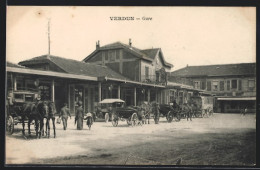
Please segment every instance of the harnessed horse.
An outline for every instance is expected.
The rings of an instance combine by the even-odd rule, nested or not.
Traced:
[[[143,124],[150,124],[150,115],[152,111],[152,107],[150,103],[146,102],[144,102],[141,106],[142,110],[143,108],[144,114]]]
[[[24,138],[25,136],[25,128],[24,130],[25,124],[25,119],[28,118],[28,133],[30,137],[31,135],[30,125],[33,120],[36,122],[35,123],[36,138],[41,138],[41,133],[43,125],[43,116],[45,112],[47,112],[43,106],[43,103],[38,101],[36,102],[32,102],[23,104],[23,105],[19,112],[21,117],[23,130],[22,131]],[[40,128],[39,130],[39,126],[40,124]]]
[[[43,120],[42,122],[44,126],[44,119],[46,119],[46,130],[45,132],[47,137],[49,138],[50,136],[50,120],[52,120],[53,127],[54,133],[54,139],[56,136],[55,119],[56,108],[54,103],[50,101],[51,102],[44,101],[43,104],[44,115],[43,116]],[[44,135],[44,128],[41,130],[43,131],[42,135]]]
[[[190,121],[192,121],[192,115],[193,111],[191,106],[190,106],[186,103],[184,103],[182,107],[182,110],[185,114],[187,118],[187,122],[190,117]]]

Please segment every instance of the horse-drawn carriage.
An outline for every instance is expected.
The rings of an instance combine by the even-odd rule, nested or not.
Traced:
[[[162,114],[165,118],[166,116],[166,119],[169,123],[172,122],[172,121],[175,117],[175,121],[180,121],[181,117],[181,113],[179,109],[175,108],[173,108],[173,106],[169,104],[160,104],[159,107],[160,114]]]
[[[213,112],[213,102],[214,98],[211,96],[198,96],[194,97],[191,97],[191,102],[193,113],[194,116],[197,117],[207,117],[212,116]]]
[[[24,104],[27,103],[32,102],[38,97],[38,93],[33,91],[32,91],[18,90],[20,91],[15,91],[10,93],[6,102],[6,132],[11,135],[14,131],[14,125],[17,125],[18,123],[22,123],[22,114],[21,112]],[[28,123],[28,119],[26,118],[24,121],[24,123]],[[34,124],[33,121],[32,124]]]
[[[53,102],[41,101],[40,102],[40,97],[38,92],[26,90],[15,90],[17,91],[13,91],[8,94],[8,98],[6,102],[6,132],[11,135],[14,131],[14,125],[17,125],[18,123],[22,123],[23,130],[22,131],[25,138],[25,129],[24,127],[27,122],[28,126],[28,131],[29,135],[31,135],[31,131],[30,127],[33,123],[36,133],[36,137],[42,138],[41,137],[44,133],[44,127],[43,129],[44,123],[44,118],[46,118],[46,134],[49,138],[50,127],[49,124],[49,120],[52,119],[53,123],[54,134],[54,138],[56,136],[55,127],[55,117],[54,115],[56,112],[55,106]]]

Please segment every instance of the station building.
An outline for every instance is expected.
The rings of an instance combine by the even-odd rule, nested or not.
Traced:
[[[95,111],[96,107],[100,101],[106,98],[119,98],[124,100],[127,106],[133,105],[134,106],[139,105],[144,101],[162,103],[168,103],[175,99],[180,104],[186,101],[192,95],[197,95],[204,91],[199,89],[195,89],[190,85],[184,82],[175,82],[168,79],[173,64],[166,62],[161,49],[157,48],[141,50],[132,46],[131,40],[128,44],[117,42],[100,47],[99,41],[96,45],[96,49],[82,61],[78,61],[57,56],[49,55],[44,55],[36,57],[14,64],[7,62],[6,69],[7,73],[6,80],[7,80],[6,95],[13,90],[37,90],[43,100],[50,100],[55,102],[58,113],[64,102],[68,103],[70,110],[73,114],[78,106],[78,101],[82,101],[85,112],[90,112]]]
[[[188,66],[178,70],[171,72],[171,79],[186,81],[196,89],[202,90],[206,93],[213,95],[215,99],[215,112],[233,113],[238,113],[247,106],[249,112],[255,112],[256,108],[256,63],[240,63],[238,64],[227,64],[217,65],[195,66]]]

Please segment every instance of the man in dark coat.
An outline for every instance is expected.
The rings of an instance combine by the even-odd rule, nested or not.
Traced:
[[[77,123],[77,130],[82,130],[83,128],[83,123],[84,115],[84,111],[82,107],[82,103],[80,100],[78,104],[79,106],[76,111],[76,115],[75,120]]]
[[[59,118],[62,117],[63,127],[64,130],[66,130],[67,126],[67,120],[69,115],[71,120],[71,115],[69,110],[67,106],[67,103],[64,103],[64,107],[62,108],[60,113]]]
[[[158,124],[159,123],[160,113],[159,108],[160,108],[158,103],[154,103],[153,107],[153,111],[155,124]]]

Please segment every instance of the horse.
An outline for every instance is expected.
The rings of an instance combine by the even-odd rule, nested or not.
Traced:
[[[138,107],[135,109],[137,109],[138,123],[140,125],[144,124],[145,117],[145,113],[143,108],[142,107]]]
[[[201,111],[201,110],[196,103],[192,103],[190,107],[191,109],[191,113],[192,111],[191,116],[191,117],[195,118],[196,116],[196,118],[200,116],[198,115],[202,114]]]
[[[152,108],[150,103],[146,102],[145,102],[141,105],[141,109],[142,107],[144,111],[143,124],[150,124],[150,115],[152,111]]]
[[[175,102],[174,101],[172,106],[174,115],[172,116],[176,117],[179,122],[182,117],[182,112],[181,114],[182,111],[180,110],[182,110],[180,105],[179,105]]]
[[[190,117],[190,121],[192,121],[192,115],[193,111],[191,106],[190,106],[186,103],[185,102],[182,106],[182,112],[184,112],[187,118],[187,122]]]
[[[22,108],[18,109],[20,110],[19,114],[21,117],[22,125],[23,129],[22,132],[24,137],[26,138],[25,135],[25,119],[28,118],[28,132],[29,136],[31,136],[31,132],[30,127],[31,122],[34,120],[35,124],[36,138],[41,138],[41,134],[43,126],[43,115],[48,111],[43,107],[43,103],[38,101],[36,102],[32,102],[23,104]]]
[[[57,112],[56,113],[56,108],[54,102],[51,101],[47,102],[49,101],[44,101],[42,106],[45,111],[44,114],[43,119],[46,119],[46,130],[45,132],[47,137],[49,138],[50,136],[50,120],[52,120],[53,127],[54,133],[54,138],[56,138],[56,134],[55,121],[55,115]],[[44,135],[44,129],[43,127],[43,131],[42,135]],[[43,123],[44,125],[44,120]]]

